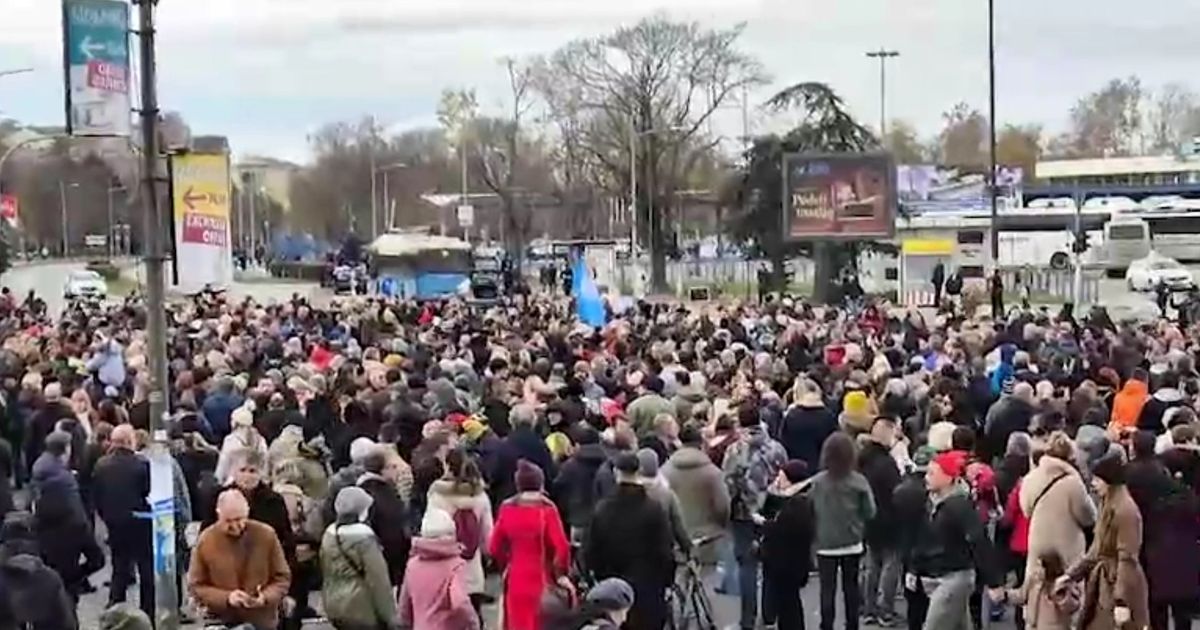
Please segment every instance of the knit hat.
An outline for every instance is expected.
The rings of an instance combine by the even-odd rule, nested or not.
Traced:
[[[373,503],[373,497],[361,488],[356,486],[350,486],[339,491],[335,499],[334,506],[336,514],[340,517],[352,517],[359,518],[364,515]]]
[[[843,399],[843,412],[848,415],[857,416],[862,416],[870,414],[870,405],[868,396],[865,392],[857,390],[853,390],[846,393]]]
[[[962,477],[965,469],[967,456],[965,452],[961,451],[949,451],[940,454],[933,458],[932,463],[936,464],[944,473],[951,477],[957,478]]]
[[[477,440],[484,434],[487,428],[481,421],[474,419],[466,420],[462,425],[463,433],[472,441]]]
[[[626,474],[636,474],[640,470],[641,462],[635,453],[624,452],[616,455],[613,459],[613,469]]]
[[[534,492],[541,491],[544,486],[544,474],[540,467],[526,460],[523,459],[518,462],[516,470],[514,474],[514,481],[518,492]]]
[[[456,526],[454,520],[448,513],[440,509],[433,508],[427,509],[421,523],[420,532],[421,538],[454,538],[456,535]]]
[[[802,481],[808,477],[809,469],[808,465],[805,461],[797,459],[787,461],[782,468],[784,475],[790,482],[795,483]]]
[[[646,478],[652,478],[658,475],[660,465],[658,454],[653,450],[649,448],[642,448],[637,453],[637,458],[639,463],[638,470],[639,475]]]
[[[374,441],[366,437],[359,437],[352,441],[349,451],[351,461],[356,463],[361,462],[370,454],[377,445]]]
[[[634,603],[634,592],[629,583],[619,578],[608,578],[598,583],[589,590],[586,596],[586,600],[601,610],[610,611],[616,611],[631,608]]]
[[[250,408],[246,406],[242,406],[233,411],[230,417],[231,419],[231,425],[234,429],[241,427],[253,427],[253,414]]]
[[[950,450],[952,443],[953,432],[957,426],[953,423],[944,421],[935,423],[930,427],[927,438],[928,444],[932,449],[938,452],[944,452]]]
[[[927,469],[929,465],[938,454],[936,450],[930,446],[921,446],[915,450],[912,456],[912,462],[916,470],[923,471]]]
[[[99,620],[99,630],[151,630],[153,627],[150,620],[145,613],[132,604],[126,603],[118,603],[110,607],[101,614]]]
[[[1104,457],[1092,467],[1092,474],[1110,485],[1125,485],[1125,464],[1122,458],[1119,454],[1113,455],[1111,454]]]

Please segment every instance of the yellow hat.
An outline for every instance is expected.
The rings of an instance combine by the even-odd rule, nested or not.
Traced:
[[[854,390],[846,393],[843,399],[843,412],[848,415],[855,416],[863,416],[870,413],[870,402],[868,396],[862,391]]]
[[[478,440],[486,430],[486,426],[478,420],[474,419],[470,419],[462,423],[462,429],[464,434],[471,440]]]
[[[401,367],[403,363],[403,359],[400,355],[394,354],[389,354],[384,358],[383,363],[387,368],[396,368]]]
[[[570,453],[571,441],[563,432],[553,432],[545,440],[546,446],[555,459],[562,459],[567,457]]]

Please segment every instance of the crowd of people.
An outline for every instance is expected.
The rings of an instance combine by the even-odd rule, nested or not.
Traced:
[[[666,596],[681,566],[696,566],[717,591],[738,598],[740,628],[804,629],[803,589],[817,576],[820,628],[871,626],[966,630],[1008,615],[1029,629],[1189,628],[1200,594],[1199,336],[1171,321],[1114,324],[1100,308],[1085,318],[1018,308],[1002,318],[922,315],[873,303],[854,311],[777,298],[757,304],[636,304],[595,328],[578,323],[568,301],[540,295],[482,308],[455,301],[428,305],[368,297],[320,308],[298,297],[275,305],[208,292],[169,308],[169,417],[162,420],[174,470],[179,584],[186,616],[256,629],[294,628],[320,612],[337,629],[661,630],[675,613]],[[38,301],[0,300],[4,441],[0,447],[0,548],[0,625],[61,630],[77,627],[78,598],[101,588],[97,571],[112,565],[104,624],[153,618],[155,562],[148,502],[152,429],[144,306],[133,297],[117,305],[74,304],[52,318]],[[142,613],[124,603],[135,582]]]

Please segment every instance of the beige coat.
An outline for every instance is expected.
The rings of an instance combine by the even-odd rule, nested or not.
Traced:
[[[1113,612],[1119,601],[1130,610],[1131,620],[1119,628],[1123,630],[1141,630],[1149,625],[1147,580],[1138,559],[1142,541],[1142,520],[1139,510],[1124,486],[1113,486],[1105,500],[1094,540],[1085,557],[1068,572],[1074,580],[1086,578],[1079,627],[1083,630],[1117,630]]]
[[[1096,509],[1078,471],[1068,462],[1049,456],[1043,456],[1036,468],[1026,475],[1022,482],[1019,497],[1020,507],[1030,520],[1028,557],[1032,559],[1041,557],[1051,552],[1057,553],[1066,567],[1072,566],[1084,555],[1086,548],[1085,531],[1092,528],[1096,520]],[[1035,578],[1030,569],[1036,563],[1026,562],[1026,581]],[[1061,476],[1060,480],[1050,486],[1051,482]],[[1044,489],[1046,493],[1038,500]]]
[[[494,523],[489,498],[483,490],[473,496],[459,493],[451,480],[439,479],[432,484],[428,493],[426,510],[438,509],[453,517],[459,509],[468,509],[474,511],[480,527],[480,545],[474,557],[466,561],[465,574],[468,593],[484,593],[485,577],[482,562],[482,554],[491,535]]]

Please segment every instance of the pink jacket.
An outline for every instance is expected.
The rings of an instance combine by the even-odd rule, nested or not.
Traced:
[[[459,543],[454,539],[415,538],[413,542],[413,552],[407,565],[405,576],[400,592],[398,605],[400,626],[420,630],[479,630],[480,624],[471,604],[466,585],[466,562],[461,558]]]

